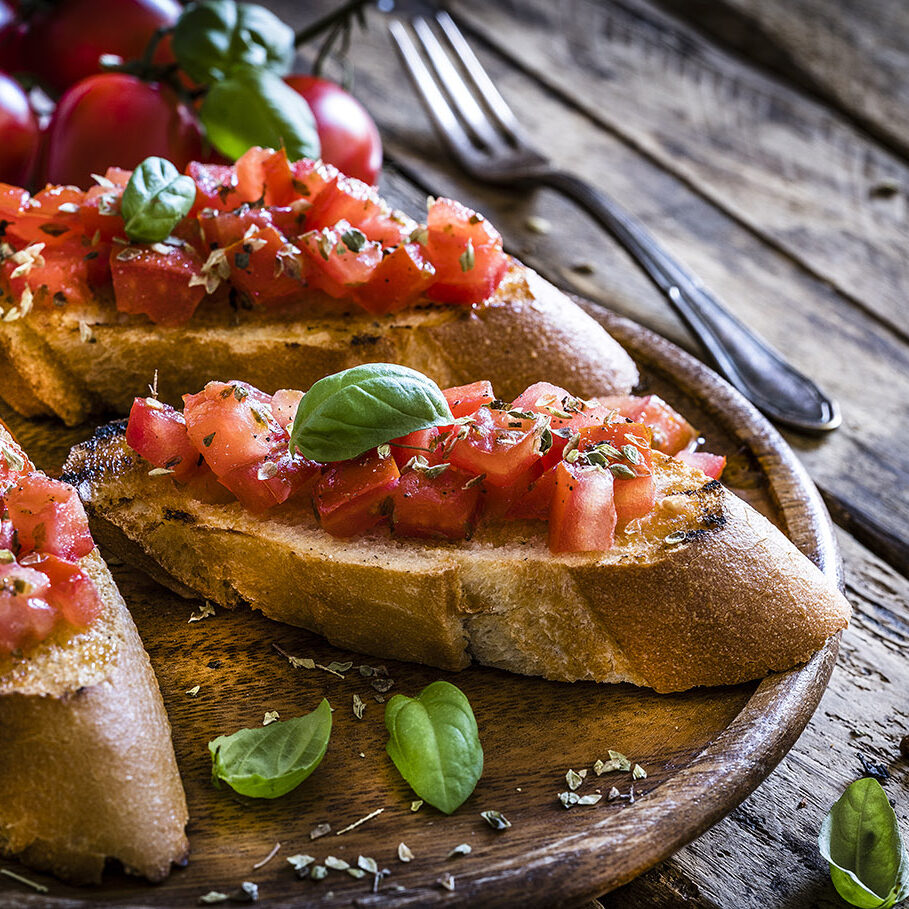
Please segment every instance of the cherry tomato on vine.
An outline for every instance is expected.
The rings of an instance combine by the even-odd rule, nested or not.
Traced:
[[[0,182],[21,185],[27,183],[34,164],[39,143],[39,127],[35,116],[30,107],[27,96],[19,84],[7,74],[0,73],[0,165]]]
[[[314,115],[322,148],[322,159],[346,174],[371,184],[375,183],[382,164],[382,148],[380,136],[374,120],[360,102],[336,83],[309,75],[290,75],[284,80],[307,101]]]
[[[113,54],[128,60],[140,58],[153,34],[159,27],[173,25],[182,10],[176,0],[59,0],[61,1],[35,15],[29,21],[30,66],[52,88],[61,92],[85,77],[99,73],[99,57],[104,54]]]
[[[160,156],[172,161],[181,172],[190,160],[197,160],[202,152],[201,132],[193,114],[167,86],[146,82],[120,72],[90,76],[69,89],[59,101],[47,131],[47,155],[45,179],[53,184],[72,184],[86,188],[91,185],[91,173],[104,173],[109,165],[131,170],[148,156]]]

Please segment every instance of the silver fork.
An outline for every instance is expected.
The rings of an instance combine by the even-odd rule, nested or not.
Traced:
[[[838,405],[723,306],[694,275],[657,243],[643,226],[606,195],[574,175],[559,169],[534,147],[450,16],[442,11],[434,17],[437,32],[423,16],[410,20],[415,40],[401,21],[391,21],[389,28],[401,58],[434,125],[456,160],[477,180],[499,185],[546,185],[565,194],[587,211],[621,244],[664,295],[705,350],[716,369],[765,414],[780,424],[806,431],[833,430],[842,423]]]

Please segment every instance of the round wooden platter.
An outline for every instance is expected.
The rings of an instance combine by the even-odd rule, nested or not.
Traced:
[[[191,860],[155,887],[110,869],[101,887],[75,889],[6,861],[3,865],[49,887],[39,896],[0,875],[0,903],[13,906],[106,904],[190,906],[211,889],[234,894],[245,880],[258,884],[260,902],[272,906],[536,906],[575,905],[625,883],[690,841],[738,804],[765,778],[797,738],[815,709],[836,659],[836,638],[806,665],[756,683],[663,696],[629,686],[555,683],[477,667],[453,675],[418,665],[385,662],[394,691],[414,695],[435,678],[448,677],[465,691],[475,710],[485,754],[485,768],[474,795],[450,818],[426,805],[412,812],[414,796],[386,756],[383,698],[357,670],[378,660],[339,650],[305,631],[274,623],[251,611],[225,612],[189,623],[200,603],[183,600],[116,561],[111,567],[150,653],[166,703],[190,811]],[[696,359],[636,324],[591,307],[590,311],[638,358],[646,388],[661,393],[702,429],[709,449],[730,457],[725,482],[768,515],[836,582],[840,565],[829,519],[814,486],[782,439],[755,410]],[[324,696],[334,708],[332,740],[320,768],[291,795],[272,801],[246,799],[211,784],[208,741],[218,735],[261,723],[267,710],[288,718],[313,710]],[[3,414],[40,467],[53,471],[61,462],[67,446],[86,434]],[[298,879],[285,858],[298,853],[343,859],[355,867],[359,856],[371,857],[391,874],[377,882],[370,874],[359,880],[335,869],[319,882]],[[559,801],[568,768],[588,773],[577,793],[604,795],[597,805],[564,808]],[[610,750],[620,751],[647,771],[638,781],[625,771],[595,776],[593,764]],[[275,648],[322,664],[352,661],[352,669],[340,674],[294,668]],[[497,833],[479,815],[488,808],[504,812],[513,826]],[[397,858],[399,842],[407,843],[415,858],[406,865]],[[351,709],[355,693],[367,704],[361,720]],[[453,847],[469,843],[471,854],[447,858]],[[312,839],[311,830],[330,823],[331,833]],[[278,853],[261,867],[255,867],[280,843]],[[453,877],[453,890],[439,883],[447,874]],[[345,827],[374,814],[351,831]],[[614,786],[621,797],[606,797]]]

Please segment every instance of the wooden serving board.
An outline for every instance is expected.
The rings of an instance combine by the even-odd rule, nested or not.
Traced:
[[[414,695],[435,678],[448,678],[464,689],[475,711],[485,752],[485,770],[473,796],[450,818],[426,805],[412,812],[413,795],[385,754],[384,706],[356,667],[380,661],[334,648],[318,637],[245,610],[188,622],[201,604],[181,599],[122,563],[110,565],[148,648],[172,723],[174,743],[189,802],[191,861],[161,885],[151,886],[111,869],[102,887],[75,889],[6,861],[1,864],[49,887],[39,895],[0,875],[0,904],[7,906],[190,906],[211,889],[234,894],[245,880],[255,882],[264,905],[394,907],[435,905],[551,907],[575,905],[627,882],[694,838],[747,797],[790,748],[813,712],[836,660],[837,638],[805,666],[760,682],[663,696],[629,686],[554,683],[477,667],[453,675],[427,667],[384,661],[396,692]],[[649,331],[590,305],[589,310],[636,356],[648,388],[664,396],[702,429],[709,449],[728,455],[727,484],[767,514],[833,579],[839,581],[839,561],[829,519],[813,485],[783,440],[751,406],[694,358]],[[266,710],[290,718],[313,710],[324,696],[335,709],[330,747],[319,769],[293,793],[273,801],[247,799],[211,784],[208,741],[218,735],[261,724]],[[69,446],[90,432],[20,419],[4,410],[1,414],[40,467],[57,471]],[[374,879],[332,870],[323,881],[298,880],[285,858],[298,853],[343,859],[355,866],[362,854],[390,871],[374,892]],[[589,770],[578,794],[603,793],[599,804],[565,809],[559,801],[568,768]],[[619,771],[596,777],[591,767],[612,748],[647,770],[644,780]],[[343,678],[321,670],[296,669],[272,647],[321,663],[353,661]],[[479,816],[486,808],[504,812],[513,827],[497,833]],[[362,720],[351,710],[354,693],[367,703]],[[396,854],[403,841],[415,857],[405,865]],[[473,847],[470,855],[446,858],[462,842]],[[310,831],[327,822],[332,832],[312,840]],[[263,868],[254,868],[279,842],[280,850]],[[376,811],[382,812],[346,833],[342,829]],[[454,877],[453,891],[438,882],[447,873]],[[605,797],[613,786],[622,794],[617,800]]]

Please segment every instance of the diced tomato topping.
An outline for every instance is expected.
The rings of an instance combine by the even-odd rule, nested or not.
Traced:
[[[513,504],[506,516],[515,519],[525,519],[546,520],[549,516],[556,487],[557,465],[550,468],[534,482],[530,490]]]
[[[3,183],[0,183],[0,218],[8,221],[18,216],[30,197],[28,191],[22,188]]]
[[[35,242],[4,261],[0,273],[13,298],[19,300],[27,287],[36,295],[45,289],[49,301],[62,305],[66,303],[81,304],[89,301],[93,296],[90,286],[90,260],[84,257],[93,251],[85,247],[82,242],[84,235],[80,233],[66,236],[65,242],[59,240],[53,244],[44,243],[43,249]],[[20,271],[20,266],[26,266],[25,274]]]
[[[204,281],[190,285],[191,280],[201,279],[201,262],[194,252],[187,249],[168,246],[166,253],[149,246],[116,246],[112,249],[110,263],[117,309],[122,312],[147,315],[155,323],[167,325],[178,325],[187,322],[192,316],[205,294]]]
[[[687,450],[683,450],[674,455],[677,459],[700,470],[708,476],[714,479],[719,479],[726,465],[726,457],[703,451],[694,452]]]
[[[258,229],[273,226],[270,211],[249,207],[244,205],[231,212],[204,211],[198,215],[198,221],[207,248],[224,248],[241,240],[250,228]]]
[[[549,548],[554,553],[589,552],[605,552],[612,548],[617,521],[613,492],[613,478],[611,473],[594,467],[575,467],[563,461],[556,468],[555,490],[549,520]]]
[[[686,448],[696,444],[698,434],[688,421],[657,395],[649,395],[645,397],[637,397],[628,395],[604,399],[604,403],[614,407],[624,416],[648,426],[653,430],[653,447],[667,454],[673,455]]]
[[[289,389],[279,389],[272,398],[271,405],[272,412],[276,420],[281,427],[286,429],[295,417],[299,404],[303,397],[303,392]]]
[[[380,244],[368,241],[360,245],[359,241],[352,239],[350,226],[341,221],[335,228],[325,228],[320,231],[311,231],[301,236],[297,241],[308,263],[306,270],[306,280],[308,285],[322,290],[330,296],[340,298],[348,296],[351,290],[366,284],[383,258]],[[346,236],[349,242],[344,242]]]
[[[472,384],[444,389],[443,393],[455,418],[470,416],[477,412],[481,406],[491,404],[495,399],[491,383],[486,379]]]
[[[441,433],[440,427],[428,427],[430,428],[415,431],[391,441],[391,453],[400,469],[415,457],[423,457],[431,467],[441,462],[442,448],[440,437]]]
[[[436,282],[429,288],[429,297],[440,302],[470,304],[482,302],[494,292],[508,268],[508,257],[503,253],[501,236],[482,216],[453,200],[442,198],[435,200],[428,210],[426,245],[428,256],[436,271]]]
[[[33,472],[35,468],[30,460],[16,443],[3,439],[0,443],[0,494],[13,485],[21,478]]]
[[[300,457],[291,457],[288,451],[284,450],[269,456],[261,461],[236,467],[219,477],[219,481],[236,496],[245,507],[254,512],[260,512],[286,501],[294,495],[310,489],[320,475],[321,465]]]
[[[184,172],[196,182],[196,200],[190,212],[190,216],[195,216],[203,207],[218,210],[229,210],[242,203],[237,196],[237,177],[234,167],[229,165],[206,164],[198,162],[190,162]]]
[[[428,476],[424,470],[408,469],[402,476],[394,491],[393,500],[392,527],[395,533],[405,536],[456,539],[467,539],[472,535],[480,500],[480,488],[478,483],[470,484],[471,476],[453,469],[448,469],[438,476]]]
[[[52,632],[58,621],[58,611],[44,598],[51,586],[48,577],[37,570],[12,563],[0,565],[0,655],[4,656],[44,640]]]
[[[424,257],[422,248],[417,244],[403,244],[384,256],[366,283],[355,291],[354,298],[360,306],[369,312],[377,315],[397,311],[410,305],[423,296],[435,279],[435,269]]]
[[[390,457],[382,458],[374,450],[352,460],[334,463],[328,466],[315,487],[313,501],[323,529],[335,536],[348,537],[363,532],[385,520],[387,516],[386,504],[392,495],[398,483],[400,474],[394,459]]]
[[[265,205],[288,205],[298,197],[294,184],[294,175],[284,149],[276,151],[259,147],[252,147],[239,158],[235,166],[237,178],[237,195],[247,202],[262,200]]]
[[[299,197],[313,203],[329,182],[339,175],[339,171],[333,166],[320,161],[309,159],[302,159],[290,164],[294,188]]]
[[[245,238],[227,247],[225,253],[230,270],[230,283],[254,303],[265,306],[278,306],[298,300],[301,296],[303,285],[299,277],[299,264],[296,278],[284,268],[284,262],[280,255],[288,245],[286,239],[273,227],[267,226],[247,234]]]
[[[21,552],[39,551],[68,559],[76,559],[88,554],[94,547],[85,512],[76,492],[71,486],[39,474],[32,474],[7,493],[6,506],[11,520],[16,529]]]
[[[342,220],[363,232],[369,241],[375,241],[386,247],[393,247],[405,242],[404,224],[379,197],[374,188],[359,180],[339,174],[329,181],[319,193],[307,215],[306,224],[308,231],[334,227]]]
[[[77,628],[85,628],[101,614],[102,602],[96,586],[89,576],[82,571],[78,565],[54,555],[42,553],[32,553],[22,559],[20,564],[41,572],[50,582],[50,589],[44,594],[44,598],[59,611],[64,620]]]
[[[190,440],[183,414],[170,406],[151,398],[136,398],[131,408],[126,431],[126,443],[155,467],[172,470],[175,479],[184,481],[200,472],[202,459]]]
[[[15,529],[12,523],[9,519],[4,518],[0,520],[0,550],[10,551],[14,548],[15,542]]]

